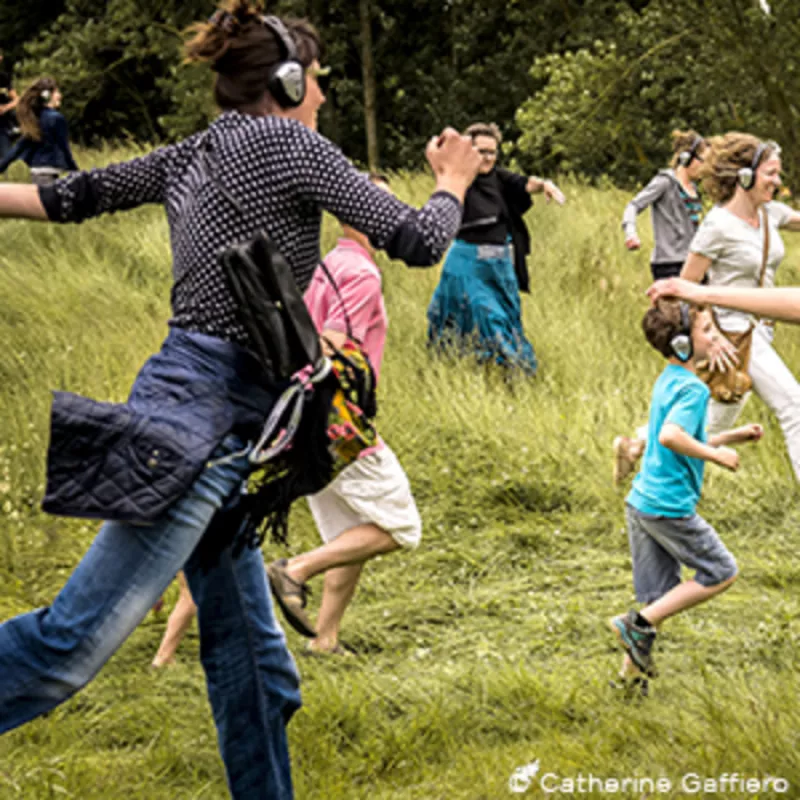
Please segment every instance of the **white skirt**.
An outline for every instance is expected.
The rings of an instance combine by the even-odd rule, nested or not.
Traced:
[[[373,524],[391,535],[400,546],[412,549],[417,547],[421,538],[421,519],[406,475],[393,451],[385,444],[377,451],[358,459],[343,470],[332,483],[319,492],[307,498],[311,512],[323,540],[328,543],[350,529],[366,524]]]

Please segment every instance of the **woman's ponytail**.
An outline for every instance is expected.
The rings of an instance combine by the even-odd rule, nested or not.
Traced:
[[[28,139],[39,142],[42,138],[40,115],[52,98],[58,87],[54,79],[45,77],[37,80],[24,92],[17,106],[16,110],[22,136]]]

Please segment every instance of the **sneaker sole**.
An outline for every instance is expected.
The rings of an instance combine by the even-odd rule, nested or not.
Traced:
[[[624,640],[622,632],[616,623],[616,618],[612,618],[609,622],[609,626],[617,638],[620,644],[629,656],[638,669],[650,678],[656,678],[657,672],[652,664],[645,666],[640,662],[636,655],[634,650],[629,643]]]
[[[297,617],[293,608],[285,603],[280,593],[276,590],[275,585],[276,581],[268,567],[267,572],[271,592],[285,618],[288,623],[296,632],[305,637],[312,639],[317,637],[317,632],[312,628],[304,623],[303,620]]]

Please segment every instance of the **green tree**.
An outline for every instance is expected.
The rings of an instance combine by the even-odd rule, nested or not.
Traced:
[[[793,99],[800,89],[800,75],[795,54],[800,46],[800,24],[789,0],[774,0],[768,14],[757,0],[653,0],[640,15],[627,8],[615,17],[616,35],[573,53],[554,54],[535,61],[530,76],[540,87],[521,106],[516,119],[522,131],[518,151],[523,162],[546,163],[550,169],[574,170],[595,178],[604,174],[623,184],[643,180],[666,161],[669,153],[668,133],[675,127],[693,127],[707,135],[731,129],[747,130],[764,137],[778,139],[784,147],[784,162],[790,176],[800,176],[798,145],[798,111]]]

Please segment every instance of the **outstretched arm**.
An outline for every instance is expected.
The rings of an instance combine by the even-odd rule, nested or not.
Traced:
[[[794,232],[800,231],[800,213],[789,207],[781,204],[789,213],[780,222],[779,227],[783,230],[788,230]]]
[[[48,217],[42,204],[37,186],[30,184],[22,184],[0,183],[0,218],[18,218],[47,221]]]
[[[630,250],[638,250],[641,246],[641,242],[638,236],[636,222],[637,215],[660,199],[669,184],[669,178],[659,173],[629,202],[624,211],[622,221],[622,226],[625,236],[625,246]]]
[[[800,287],[774,288],[746,288],[706,286],[675,278],[655,282],[647,292],[653,304],[663,297],[683,299],[696,304],[709,304],[733,309],[761,316],[794,323],[800,323]]]
[[[529,194],[534,194],[543,193],[547,201],[553,200],[560,205],[564,204],[566,198],[559,188],[550,180],[532,176],[527,179],[526,190]]]
[[[346,159],[338,147],[313,131],[296,128],[292,133],[306,168],[296,171],[296,190],[298,197],[330,212],[342,222],[367,235],[375,248],[385,250],[390,257],[399,259],[412,266],[431,266],[439,260],[456,234],[461,222],[463,198],[478,169],[480,158],[470,139],[449,128],[429,142],[426,154],[437,180],[437,188],[422,209],[415,209],[373,184]]]
[[[708,437],[708,443],[713,447],[727,446],[747,442],[758,442],[763,436],[763,427],[755,422]]]

